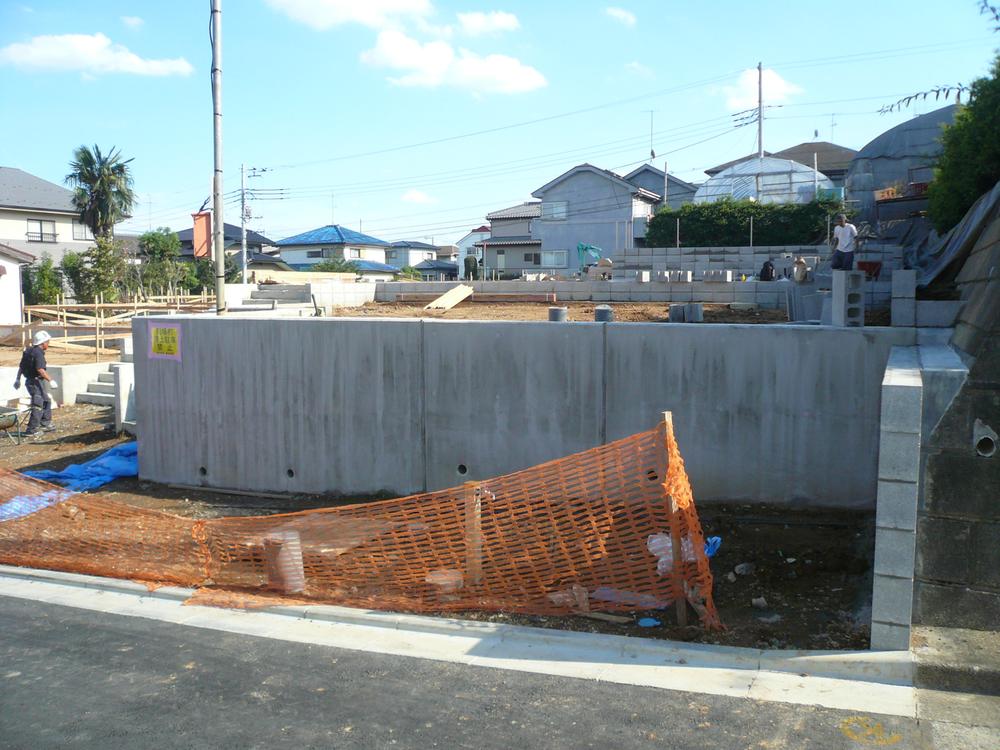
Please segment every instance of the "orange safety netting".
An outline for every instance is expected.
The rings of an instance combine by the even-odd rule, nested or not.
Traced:
[[[649,610],[689,601],[706,627],[720,626],[712,598],[712,579],[687,475],[667,416],[656,429],[508,475],[443,490],[374,503],[269,516],[194,520],[114,502],[95,494],[76,494],[7,470],[0,470],[0,563],[247,593],[271,592],[329,603],[414,611],[500,610],[534,614]]]

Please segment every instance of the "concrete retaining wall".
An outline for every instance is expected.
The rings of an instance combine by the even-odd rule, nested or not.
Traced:
[[[701,281],[682,283],[621,281],[518,281],[446,282],[388,282],[375,284],[375,301],[395,301],[399,294],[442,294],[461,283],[470,284],[477,293],[498,294],[531,294],[556,293],[558,301],[631,302],[696,302],[726,304],[737,302],[754,303],[763,308],[785,308],[787,292],[795,283],[790,281],[717,283]],[[890,281],[866,283],[866,304],[873,307],[889,305],[891,290]]]
[[[349,319],[249,319],[178,316],[169,321],[181,327],[182,361],[135,358],[141,477],[157,481],[266,490],[368,494],[382,490],[397,494],[439,488],[513,471],[649,428],[662,410],[671,410],[698,500],[744,500],[871,508],[875,502],[881,380],[891,345],[913,345],[913,329],[834,329],[825,327],[499,322]],[[148,352],[147,321],[135,319],[136,352]]]

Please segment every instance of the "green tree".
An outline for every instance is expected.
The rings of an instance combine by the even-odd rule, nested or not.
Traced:
[[[22,269],[22,288],[26,304],[32,305],[39,304],[55,304],[62,291],[62,278],[50,256],[44,254],[41,259],[27,266]]]
[[[990,76],[978,79],[971,84],[968,104],[960,109],[953,124],[945,127],[941,140],[943,149],[936,166],[934,179],[929,188],[929,215],[936,229],[942,233],[954,227],[982,194],[992,189],[1000,179],[1000,55],[993,62]]]
[[[215,293],[215,262],[209,258],[198,258],[191,264],[184,263],[189,267],[185,269],[183,285],[195,293],[199,293],[204,290],[211,294]],[[224,263],[225,283],[236,283],[240,281],[241,272],[234,258],[227,254]]]
[[[148,295],[155,289],[176,289],[187,276],[186,264],[180,261],[180,242],[177,235],[168,228],[162,227],[155,230],[147,232],[140,236],[138,242],[141,259],[137,266],[141,290]],[[187,288],[192,288],[186,284],[182,284]]]
[[[62,274],[69,284],[77,302],[90,303],[102,295],[106,301],[117,301],[125,277],[127,268],[121,243],[104,236],[97,239],[94,245],[82,254],[68,252],[64,257],[61,264]]]
[[[464,259],[465,276],[470,280],[478,280],[480,275],[480,271],[477,258],[473,255],[467,255]]]
[[[312,266],[309,270],[314,272],[337,273],[356,273],[358,269],[356,262],[346,260],[342,258],[331,258],[322,261]]]
[[[71,171],[64,180],[73,188],[73,204],[80,213],[80,221],[90,228],[96,238],[108,237],[112,235],[115,223],[131,215],[136,198],[132,188],[132,177],[128,166],[132,159],[122,159],[121,153],[113,148],[105,155],[98,146],[89,147],[82,145],[74,151],[74,158],[70,163]]]
[[[404,266],[400,271],[400,277],[408,279],[420,281],[422,278],[421,272],[412,266]]]

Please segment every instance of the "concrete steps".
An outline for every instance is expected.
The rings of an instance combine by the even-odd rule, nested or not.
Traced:
[[[1000,632],[925,626],[914,626],[911,638],[911,648],[915,661],[915,687],[922,688],[1000,697]]]
[[[115,391],[114,380],[114,375],[110,370],[110,365],[107,372],[98,373],[98,381],[93,381],[88,383],[86,392],[77,394],[76,399],[76,403],[81,403],[105,406],[114,406],[114,395]]]

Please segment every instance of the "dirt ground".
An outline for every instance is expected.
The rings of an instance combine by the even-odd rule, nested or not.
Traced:
[[[676,627],[673,611],[637,613],[630,624],[613,624],[579,616],[549,617],[470,612],[458,616],[470,619],[563,629],[763,648],[860,649],[868,647],[874,528],[872,512],[808,510],[737,504],[704,504],[698,509],[705,536],[721,536],[722,546],[712,561],[715,603],[726,630],[710,633],[696,626]],[[304,495],[272,498],[176,488],[131,478],[117,480],[101,490],[102,497],[193,518],[258,515],[355,503],[373,499]],[[111,409],[79,404],[58,409],[53,417],[59,431],[15,447],[0,435],[0,466],[12,469],[57,469],[92,458],[128,438],[113,435]],[[646,629],[635,624],[644,616],[656,617],[663,625]],[[753,566],[750,573],[736,576],[733,569],[744,562]],[[754,607],[751,602],[759,596],[765,599],[764,607]]]
[[[47,362],[51,365],[61,365],[95,363],[95,354],[73,351],[69,351],[51,346],[46,353]],[[22,353],[22,349],[18,346],[0,345],[0,367],[15,367],[19,365]],[[111,354],[103,353],[100,362],[116,362],[120,359],[118,354]]]
[[[547,321],[550,303],[479,303],[465,301],[447,312],[423,311],[424,303],[380,302],[368,303],[359,308],[334,308],[333,317],[414,317],[437,318],[449,320],[482,320]],[[667,303],[625,303],[557,302],[558,306],[568,308],[569,321],[594,321],[594,308],[600,304],[609,304],[613,309],[616,322],[665,322],[669,320]],[[726,304],[704,304],[704,321],[710,323],[787,323],[787,317],[783,309],[771,310],[741,311],[731,310]]]

